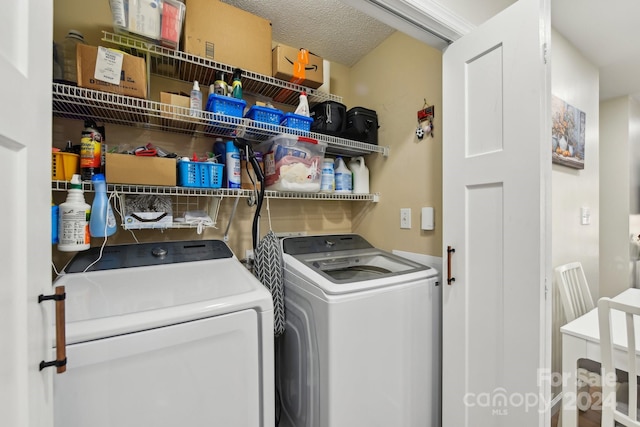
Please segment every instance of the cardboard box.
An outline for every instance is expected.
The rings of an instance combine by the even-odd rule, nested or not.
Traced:
[[[156,157],[148,157],[125,154],[106,153],[105,165],[107,182],[113,184],[119,183],[124,184],[154,185],[163,186],[176,186],[176,159]]]
[[[99,80],[94,77],[98,52],[98,47],[80,44],[77,47],[77,64],[78,86],[86,88],[147,99],[147,87],[146,68],[144,59],[140,58],[124,53],[120,75],[120,81],[119,85],[114,84]]]
[[[188,120],[187,116],[189,115],[190,99],[189,97],[167,92],[160,92],[160,102],[163,104],[169,104],[180,108],[174,108],[161,105],[161,116],[169,119]]]
[[[284,45],[277,45],[272,51],[272,76],[279,79],[302,85],[306,87],[317,88],[323,84],[323,59],[305,50],[299,49]]]
[[[260,74],[270,76],[272,71],[271,58],[272,31],[270,21],[217,0],[187,0],[183,38],[183,51],[187,53]]]

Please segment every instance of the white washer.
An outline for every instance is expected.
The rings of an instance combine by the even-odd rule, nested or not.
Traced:
[[[361,426],[428,427],[440,425],[439,321],[433,312],[439,313],[439,291],[435,270],[373,247],[359,235],[345,235],[296,237],[283,239],[286,330],[279,343],[277,376],[281,395],[283,426],[308,427],[348,427]]]
[[[133,427],[148,426],[161,427],[218,425],[223,426],[273,426],[275,417],[274,406],[273,305],[270,293],[235,257],[225,243],[217,240],[200,241],[149,243],[106,247],[99,262],[83,272],[99,255],[99,247],[80,253],[65,268],[66,273],[56,280],[55,285],[65,287],[66,299],[67,371],[54,377],[55,427]]]

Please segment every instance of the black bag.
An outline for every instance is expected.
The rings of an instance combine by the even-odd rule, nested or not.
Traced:
[[[378,128],[379,128],[376,111],[361,107],[354,107],[347,112],[347,116],[345,130],[343,133],[343,138],[350,139],[377,145],[378,143]]]
[[[344,131],[346,122],[346,105],[333,101],[326,101],[315,105],[310,110],[310,117],[314,119],[314,120],[311,126],[311,131],[319,133],[339,135]]]

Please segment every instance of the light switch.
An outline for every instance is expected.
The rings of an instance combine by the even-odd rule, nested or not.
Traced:
[[[589,225],[590,223],[590,209],[587,207],[582,207],[581,210],[581,224],[584,225]]]
[[[423,207],[421,211],[421,230],[434,230],[434,214],[433,207]]]
[[[410,229],[411,227],[411,209],[409,208],[401,208],[400,211],[400,228],[403,229]]]

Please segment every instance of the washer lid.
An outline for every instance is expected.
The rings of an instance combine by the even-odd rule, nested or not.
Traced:
[[[329,236],[308,236],[283,239],[284,263],[291,267],[295,266],[306,277],[327,293],[345,293],[389,286],[413,280],[422,280],[436,275],[436,271],[431,268],[374,247],[359,235],[333,235]]]
[[[74,343],[128,333],[249,309],[259,312],[271,312],[273,307],[271,293],[233,256],[224,258],[185,262],[177,262],[126,268],[117,268],[64,274],[55,281],[54,286],[65,286],[66,305],[67,343]]]

